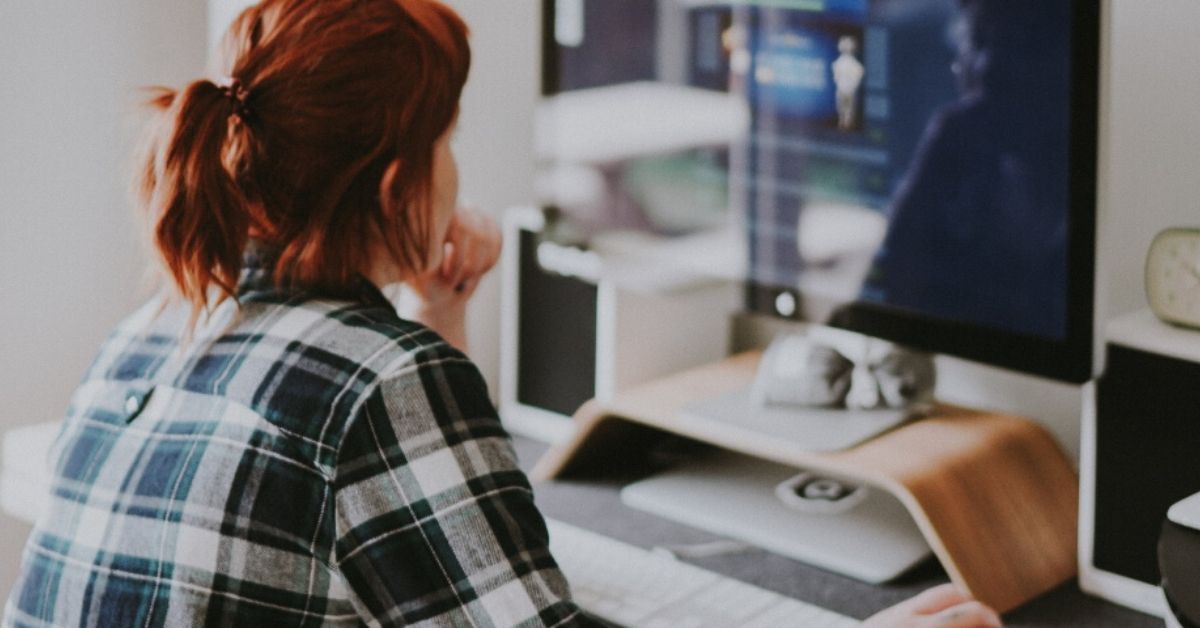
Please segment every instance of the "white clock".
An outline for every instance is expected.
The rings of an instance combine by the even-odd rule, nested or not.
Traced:
[[[1150,307],[1156,316],[1169,323],[1200,328],[1200,229],[1172,228],[1159,233],[1152,242],[1147,257],[1145,273],[1145,288]]]

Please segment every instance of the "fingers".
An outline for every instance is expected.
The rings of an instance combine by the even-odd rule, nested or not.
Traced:
[[[475,268],[477,264],[475,259],[479,253],[468,244],[464,243],[446,242],[442,266],[440,270],[440,280],[460,293],[465,291],[464,285],[469,281],[476,280],[481,274]]]
[[[480,283],[478,278],[468,278],[454,285],[453,290],[459,295],[464,298],[467,298],[471,297]]]
[[[456,213],[447,232],[447,245],[441,270],[441,279],[451,285],[458,287],[472,281],[477,281],[494,267],[499,258],[501,247],[501,235],[499,227],[491,217],[481,212],[467,209],[459,209]]]
[[[998,614],[985,605],[970,598],[953,585],[948,584],[933,588],[881,612],[862,623],[863,628],[999,628],[1003,625]]]
[[[945,584],[927,590],[908,600],[898,605],[912,612],[923,615],[931,615],[961,604],[971,599],[964,594],[953,584]]]
[[[438,274],[439,277],[446,278],[452,277],[456,274],[461,263],[461,255],[458,254],[458,246],[452,241],[448,241],[443,244],[443,252],[442,259]]]
[[[994,611],[977,601],[971,600],[945,609],[928,618],[928,624],[921,624],[939,628],[1002,628],[1002,623],[999,617]]]

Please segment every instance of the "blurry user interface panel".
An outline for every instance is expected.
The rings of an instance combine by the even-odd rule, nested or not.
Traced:
[[[725,229],[739,233],[741,269],[753,285],[793,293],[806,304],[805,317],[828,323],[862,305],[898,314],[1055,342],[1069,337],[1072,188],[1072,164],[1072,36],[1076,5],[1068,0],[770,0],[720,3],[695,0],[552,0],[545,83],[548,98],[539,123],[540,193],[586,231],[639,230],[659,235],[682,235]]]

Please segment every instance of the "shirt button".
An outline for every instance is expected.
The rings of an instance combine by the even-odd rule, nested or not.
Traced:
[[[149,399],[154,390],[153,385],[146,385],[138,386],[131,390],[127,390],[127,395],[123,403],[123,407],[126,423],[131,422],[141,414],[146,408]]]

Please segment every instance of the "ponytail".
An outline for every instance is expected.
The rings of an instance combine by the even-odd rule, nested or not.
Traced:
[[[458,15],[439,0],[261,0],[239,16],[225,37],[213,74],[240,78],[225,87],[203,79],[178,92],[161,89],[149,102],[160,111],[158,132],[152,136],[135,185],[153,229],[152,238],[169,282],[193,308],[193,317],[236,294],[244,250],[251,236],[273,252],[272,281],[278,285],[343,296],[355,278],[368,270],[378,251],[390,256],[407,275],[424,271],[435,243],[432,191],[435,145],[452,124],[471,62],[467,28]]]
[[[194,314],[211,305],[209,297],[214,286],[218,292],[216,303],[236,295],[236,287],[249,228],[252,222],[249,204],[230,174],[227,163],[231,126],[243,124],[244,102],[229,97],[230,91],[205,79],[193,83],[180,93],[162,89],[150,102],[165,114],[163,134],[152,140],[138,186],[143,206],[150,211],[154,245],[180,295],[194,305]]]

